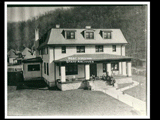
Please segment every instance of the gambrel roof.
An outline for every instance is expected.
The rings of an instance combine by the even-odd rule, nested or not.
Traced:
[[[94,28],[88,29],[77,29],[59,28],[52,28],[46,33],[38,40],[39,42],[39,48],[40,48],[46,45],[76,45],[81,44],[79,45],[88,44],[126,44],[128,43],[125,38],[121,30],[119,29],[92,29]],[[75,39],[66,39],[64,35],[65,35],[65,31],[75,31]],[[84,32],[87,31],[94,31],[94,39],[85,39]],[[112,36],[111,39],[103,39],[102,34],[103,31],[106,31],[111,32]]]

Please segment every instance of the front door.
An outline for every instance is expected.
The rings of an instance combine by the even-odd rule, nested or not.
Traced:
[[[90,64],[90,76],[95,75],[96,78],[97,76],[97,65],[95,64]]]

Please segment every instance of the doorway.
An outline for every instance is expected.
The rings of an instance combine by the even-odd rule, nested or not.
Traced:
[[[96,78],[97,76],[97,64],[90,64],[90,76],[95,75]]]

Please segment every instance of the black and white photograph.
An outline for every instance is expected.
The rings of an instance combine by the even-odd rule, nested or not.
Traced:
[[[150,47],[150,2],[136,2],[131,2],[5,2],[5,76],[5,118],[90,118],[150,118]]]

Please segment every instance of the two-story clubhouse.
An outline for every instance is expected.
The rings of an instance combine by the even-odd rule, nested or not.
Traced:
[[[127,42],[120,29],[96,29],[89,27],[91,26],[86,26],[86,28],[72,28],[74,29],[66,28],[61,28],[58,24],[56,27],[49,30],[39,39],[39,31],[37,28],[35,31],[35,38],[36,54],[37,58],[31,59],[24,61],[23,70],[24,68],[24,79],[31,77],[42,77],[50,87],[55,86],[55,81],[60,78],[61,83],[66,83],[66,79],[70,79],[75,78],[78,80],[80,79],[85,80],[89,80],[91,75],[94,75],[99,77],[108,72],[109,76],[112,74],[116,76],[116,75],[127,76],[125,77],[131,76],[131,58],[126,56],[125,55],[125,46]]]

